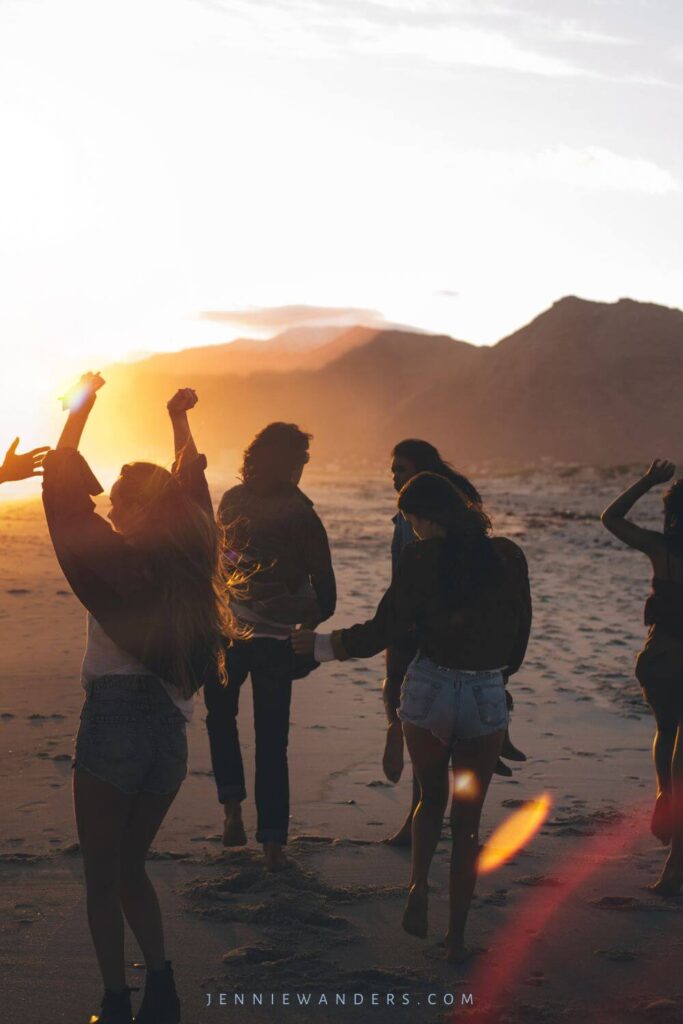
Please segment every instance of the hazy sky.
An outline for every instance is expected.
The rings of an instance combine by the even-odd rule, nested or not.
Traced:
[[[50,396],[79,365],[144,350],[231,338],[224,321],[199,317],[200,311],[299,304],[376,309],[388,318],[487,344],[512,331],[564,293],[611,301],[623,295],[683,306],[682,187],[683,4],[676,0],[500,0],[0,0],[0,133],[4,150],[0,168],[0,335],[15,372],[2,376],[13,385],[0,424],[34,433],[33,395]]]

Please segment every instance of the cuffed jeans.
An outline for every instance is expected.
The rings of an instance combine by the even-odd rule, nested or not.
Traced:
[[[289,786],[287,753],[292,682],[292,651],[285,642],[270,638],[258,637],[250,641],[237,641],[227,652],[228,683],[225,687],[215,682],[203,687],[207,713],[206,723],[208,732],[213,770],[220,802],[245,799],[246,794],[243,765],[237,723],[240,690],[247,676],[251,675],[254,712],[255,750],[255,799],[257,811],[257,842],[275,841],[283,844],[287,842],[289,811]]]

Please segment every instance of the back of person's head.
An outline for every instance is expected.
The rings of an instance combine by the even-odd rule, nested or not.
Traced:
[[[450,605],[463,606],[497,577],[498,562],[489,535],[492,523],[480,503],[475,503],[445,476],[430,472],[421,472],[410,479],[399,492],[398,509],[405,515],[412,515],[441,527],[445,533],[444,553],[441,576],[442,591]]]
[[[286,483],[297,482],[305,465],[309,459],[308,450],[312,435],[303,431],[295,424],[274,421],[256,435],[244,452],[240,475],[244,483],[265,491]]]
[[[213,519],[186,491],[172,474],[162,467],[146,462],[125,464],[112,491],[112,520],[130,544],[143,554],[150,582],[159,592],[159,602],[168,627],[166,631],[174,673],[174,680],[187,698],[196,691],[198,683],[191,668],[192,653],[202,648],[215,653],[220,675],[225,676],[223,639],[236,635],[236,626],[227,604],[231,581],[226,577],[221,555],[219,533]]]
[[[393,457],[400,457],[411,463],[415,468],[416,473],[426,472],[437,474],[447,479],[458,488],[472,502],[481,505],[482,501],[480,494],[471,481],[442,458],[437,448],[428,442],[420,439],[404,439],[396,445],[392,452]]]
[[[663,496],[663,500],[665,512],[665,526],[664,531],[665,537],[672,550],[683,556],[683,479],[679,479],[673,483]]]

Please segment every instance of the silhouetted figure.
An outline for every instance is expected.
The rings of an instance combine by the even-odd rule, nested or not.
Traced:
[[[42,475],[42,464],[45,454],[50,450],[48,446],[39,447],[23,454],[17,454],[17,448],[20,440],[17,436],[12,443],[6,453],[5,458],[0,468],[0,484],[7,482],[18,481]]]
[[[194,694],[203,683],[225,679],[223,635],[233,632],[231,615],[223,598],[226,589],[211,502],[204,475],[205,457],[198,455],[186,415],[198,400],[191,389],[179,390],[167,405],[174,431],[176,460],[171,473],[159,466],[141,462],[125,465],[111,492],[111,524],[97,514],[91,496],[103,491],[78,449],[82,432],[103,379],[88,373],[65,401],[71,410],[56,449],[44,461],[43,499],[50,534],[61,567],[75,594],[87,610],[88,637],[81,678],[86,694],[73,760],[74,803],[80,847],[84,863],[89,924],[105,988],[100,1013],[91,1017],[91,1024],[132,1024],[130,995],[125,976],[123,914],[142,949],[147,972],[143,1000],[135,1019],[138,1024],[178,1024],[180,1013],[171,964],[166,958],[159,903],[145,867],[148,850],[187,772],[186,721],[191,718]]]
[[[471,503],[443,476],[420,472],[401,489],[397,505],[413,528],[417,541],[404,547],[390,586],[372,619],[326,636],[304,631],[293,635],[295,650],[313,654],[318,661],[372,656],[387,648],[417,652],[406,673],[398,711],[421,796],[412,821],[412,875],[403,926],[411,935],[426,937],[428,876],[448,799],[448,764],[453,770],[451,821],[453,842],[450,885],[450,924],[446,942],[447,958],[453,963],[465,959],[464,930],[475,883],[479,850],[478,828],[485,795],[504,741],[508,715],[503,673],[515,673],[523,660],[530,630],[531,604],[526,561],[522,552],[510,539],[489,537],[490,523],[482,507]]]
[[[240,690],[247,676],[251,675],[255,730],[257,841],[263,845],[268,870],[277,870],[287,865],[282,848],[287,842],[289,818],[289,786],[287,753],[292,682],[316,667],[314,661],[296,656],[288,636],[297,623],[312,627],[332,616],[336,602],[335,580],[326,532],[310,501],[298,487],[307,459],[310,436],[291,423],[271,423],[257,435],[246,450],[241,471],[242,483],[226,492],[220,502],[219,519],[238,554],[226,553],[229,565],[248,577],[230,604],[240,624],[251,631],[251,639],[236,641],[228,651],[228,687],[208,684],[204,692],[208,714],[206,720],[219,801],[224,805],[224,846],[243,846],[247,841],[240,804],[247,797],[237,723]]]
[[[392,454],[391,472],[395,489],[399,491],[416,473],[427,471],[443,476],[461,491],[468,500],[477,505],[482,505],[482,498],[475,486],[463,475],[442,459],[437,449],[428,442],[420,439],[406,439],[395,445]],[[386,676],[383,686],[383,693],[388,725],[383,762],[384,771],[390,781],[397,782],[402,774],[403,762],[403,735],[397,713],[401,685],[414,651],[389,648],[386,652]],[[397,512],[393,519],[394,527],[391,550],[392,574],[395,573],[401,554],[406,545],[415,541],[415,535],[410,524],[401,513]],[[400,830],[385,841],[389,845],[410,846],[412,832],[411,825],[413,815],[419,801],[419,786],[413,776],[411,807]],[[512,760],[523,761],[527,759],[511,742],[506,733],[502,755]],[[494,772],[508,777],[512,775],[511,769],[499,759]],[[512,699],[507,693],[508,709],[512,710]]]
[[[675,465],[665,460],[655,460],[646,473],[609,506],[602,514],[602,522],[609,531],[630,547],[641,551],[648,556],[653,568],[652,591],[645,605],[645,624],[650,627],[644,647],[637,659],[636,675],[642,687],[644,697],[654,713],[657,728],[653,748],[653,755],[657,781],[657,795],[650,830],[666,845],[671,842],[671,850],[659,880],[651,888],[660,894],[671,895],[679,892],[683,883],[683,480],[677,480],[664,495],[664,532],[641,528],[625,518],[633,505],[652,488],[671,480],[675,471]]]

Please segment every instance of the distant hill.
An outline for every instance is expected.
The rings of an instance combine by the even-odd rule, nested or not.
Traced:
[[[237,339],[229,343],[191,348],[175,352],[154,355],[134,364],[137,371],[153,374],[231,374],[244,375],[264,371],[286,372],[302,367],[317,368],[358,344],[362,344],[377,332],[373,329],[357,327],[351,329],[334,326],[304,326],[288,329],[267,340]]]
[[[100,414],[92,424],[97,445],[113,458],[168,457],[169,434],[162,408],[174,388],[191,382],[201,395],[194,418],[199,444],[216,463],[229,451],[241,450],[259,427],[277,418],[297,422],[315,435],[313,454],[318,459],[378,462],[402,436],[423,436],[439,446],[446,456],[463,465],[484,460],[512,463],[552,460],[589,463],[644,461],[656,455],[683,455],[683,438],[679,443],[683,384],[683,311],[625,299],[605,304],[567,296],[522,328],[491,347],[480,347],[446,337],[392,329],[356,328],[324,337],[305,334],[316,327],[288,331],[269,342],[240,343],[243,352],[189,350],[108,369]]]

